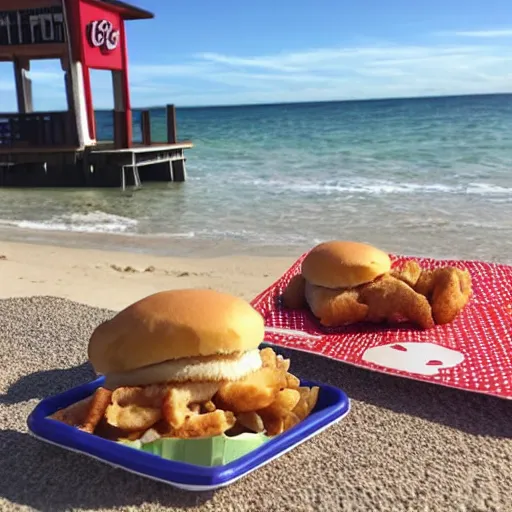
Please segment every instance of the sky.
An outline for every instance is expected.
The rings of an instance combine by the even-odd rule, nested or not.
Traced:
[[[343,2],[339,0],[237,0],[189,0],[185,2],[161,0],[137,0],[135,4],[154,13],[156,19],[127,22],[132,106],[143,107],[173,103],[179,106],[197,106],[381,98],[512,92],[512,2],[508,0],[362,0],[358,2]],[[39,110],[65,109],[64,85],[59,63],[54,61],[33,61],[31,70],[35,108]],[[0,111],[15,111],[14,81],[11,63],[0,63]],[[109,71],[94,71],[92,77],[95,108],[112,108],[113,104]]]

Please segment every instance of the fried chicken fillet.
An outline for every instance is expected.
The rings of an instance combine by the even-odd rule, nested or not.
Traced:
[[[468,303],[472,295],[472,280],[469,272],[452,266],[441,267],[429,270],[422,269],[416,261],[410,260],[400,269],[393,271],[394,276],[410,285],[415,291],[425,296],[431,305],[433,318],[437,325],[443,325],[452,322]]]

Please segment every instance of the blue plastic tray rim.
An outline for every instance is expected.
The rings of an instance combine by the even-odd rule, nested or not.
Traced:
[[[319,403],[312,414],[296,426],[240,458],[224,466],[206,467],[163,459],[157,455],[135,450],[127,446],[82,432],[75,428],[48,418],[55,411],[87,397],[105,381],[103,376],[94,381],[41,401],[32,412],[27,421],[29,430],[37,437],[94,457],[109,463],[159,480],[187,485],[206,486],[219,485],[251,471],[289,450],[343,417],[349,412],[349,401],[345,394],[337,388],[309,381],[302,381],[301,385],[309,386],[318,385],[320,389]],[[328,395],[331,399],[329,406],[319,407]]]
[[[29,431],[34,437],[105,462],[109,464],[152,479],[189,488],[211,488],[226,485],[280,456],[344,418],[350,412],[350,400],[340,388],[307,380],[301,380],[301,386],[319,386],[320,390],[318,402],[312,414],[297,425],[236,460],[222,466],[206,467],[170,460],[83,432],[77,429],[46,417],[60,409],[66,407],[91,395],[105,381],[102,376],[90,382],[42,400],[32,411],[27,420]],[[262,342],[260,348],[271,345]]]

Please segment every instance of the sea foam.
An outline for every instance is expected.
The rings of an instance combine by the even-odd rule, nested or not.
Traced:
[[[138,224],[138,220],[122,216],[107,213],[100,211],[94,211],[83,214],[81,213],[74,213],[51,217],[50,219],[44,220],[5,220],[0,222],[1,224],[20,228],[39,230],[79,232],[90,233],[126,233],[134,230]]]

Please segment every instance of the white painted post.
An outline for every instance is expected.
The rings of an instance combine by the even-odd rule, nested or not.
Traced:
[[[65,22],[67,46],[68,48],[68,58],[66,63],[62,61],[62,68],[69,73],[68,79],[70,83],[67,91],[71,92],[71,97],[68,96],[68,105],[75,113],[79,147],[82,148],[88,145],[95,144],[96,141],[91,138],[89,130],[87,110],[85,100],[85,93],[83,72],[82,63],[73,59],[72,39],[70,34],[69,19],[66,9],[66,2],[62,0],[62,5]]]

